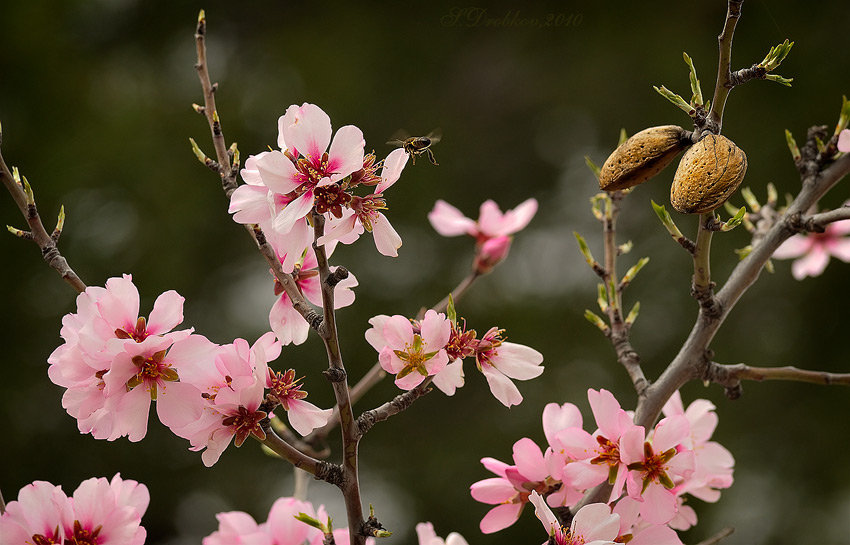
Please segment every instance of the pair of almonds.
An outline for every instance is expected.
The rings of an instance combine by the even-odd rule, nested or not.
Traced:
[[[692,146],[685,129],[674,125],[667,125],[646,129],[634,135],[616,149],[605,162],[599,176],[600,188],[606,191],[625,189],[643,183],[663,170],[684,149],[690,147],[679,163],[671,189],[671,203],[678,212],[693,214],[708,212],[720,207],[739,187],[746,173],[747,161],[745,153],[730,140],[722,135],[709,134]]]

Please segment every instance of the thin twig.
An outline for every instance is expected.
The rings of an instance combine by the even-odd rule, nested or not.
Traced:
[[[50,233],[46,230],[38,213],[34,198],[29,188],[29,198],[22,185],[18,183],[0,153],[0,178],[15,202],[28,224],[30,230],[25,237],[36,243],[40,248],[44,261],[59,274],[65,282],[71,286],[77,293],[82,293],[87,286],[74,271],[59,251],[57,245],[59,235],[53,236],[57,231],[61,235],[61,225],[57,225],[57,229]]]
[[[812,232],[822,232],[828,224],[845,220],[850,220],[850,206],[844,206],[833,210],[812,215],[808,217],[804,217],[800,219],[801,230]]]
[[[6,510],[6,504],[1,491],[0,493],[0,515],[4,514]]]
[[[807,370],[791,366],[777,367],[753,367],[743,364],[721,364],[712,361],[703,378],[730,388],[738,386],[741,380],[763,381],[768,380],[779,380],[801,382],[823,385],[845,385],[850,386],[850,373],[836,373]]]
[[[258,440],[265,445],[280,457],[288,461],[294,466],[303,470],[319,478],[318,474],[329,473],[327,469],[320,471],[320,466],[325,465],[330,465],[325,462],[315,459],[301,452],[279,437],[273,430],[269,421],[266,420],[260,423],[266,436],[264,440]]]
[[[709,130],[716,134],[720,133],[725,106],[729,93],[733,87],[731,73],[731,53],[734,31],[741,14],[742,0],[729,0],[724,28],[718,38],[719,54],[718,71],[714,94],[711,104],[711,108],[707,121]]]
[[[711,227],[715,220],[713,211],[700,214],[697,238],[693,254],[694,268],[691,291],[692,296],[699,302],[701,309],[709,318],[717,317],[721,312],[713,291],[714,284],[711,280],[710,263],[710,248],[713,232]]]
[[[697,545],[715,545],[724,539],[728,537],[734,533],[734,528],[728,527],[722,530],[713,536],[696,544]]]
[[[462,280],[458,286],[438,303],[431,308],[439,313],[445,313],[449,302],[449,294],[455,302],[461,299],[477,280],[482,276],[480,272],[474,270]]]

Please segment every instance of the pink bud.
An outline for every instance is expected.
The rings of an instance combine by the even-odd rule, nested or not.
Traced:
[[[508,255],[512,240],[511,236],[498,236],[487,240],[481,245],[475,258],[474,265],[474,269],[480,274],[485,274],[489,272]]]

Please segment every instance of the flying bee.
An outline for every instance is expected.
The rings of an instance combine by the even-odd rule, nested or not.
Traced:
[[[427,154],[429,160],[433,165],[438,165],[432,150],[431,146],[439,142],[441,138],[441,130],[435,129],[426,136],[410,137],[403,131],[398,131],[393,137],[394,139],[387,142],[387,144],[403,148],[409,155],[414,165],[415,159],[417,155]]]

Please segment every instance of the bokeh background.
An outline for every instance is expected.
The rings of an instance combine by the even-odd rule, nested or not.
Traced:
[[[157,293],[173,288],[186,297],[185,323],[218,343],[262,335],[273,296],[267,268],[244,230],[229,219],[217,177],[197,163],[187,142],[190,135],[212,154],[207,125],[189,106],[202,98],[195,70],[194,24],[200,7],[208,11],[210,71],[220,86],[218,102],[227,141],[237,140],[244,157],[276,143],[276,120],[290,104],[309,101],[326,109],[336,127],[355,123],[380,157],[391,149],[383,143],[400,127],[419,135],[441,126],[445,138],[434,148],[440,167],[420,159],[391,190],[389,217],[405,241],[397,260],[380,256],[367,238],[333,256],[360,279],[356,304],[338,313],[348,373],[356,378],[376,361],[362,334],[373,314],[413,314],[443,297],[468,271],[473,241],[437,237],[425,216],[440,197],[472,216],[487,197],[508,208],[535,196],[541,208],[528,229],[517,236],[509,259],[459,303],[460,313],[480,332],[495,324],[507,329],[512,341],[534,346],[546,356],[543,378],[519,385],[526,402],[509,410],[492,398],[482,377],[468,365],[466,386],[450,399],[435,391],[401,415],[375,427],[361,443],[363,496],[394,535],[387,543],[415,544],[414,523],[430,519],[441,536],[458,530],[473,544],[538,543],[545,535],[529,510],[514,527],[494,535],[481,535],[477,524],[489,508],[470,499],[468,485],[489,475],[478,460],[487,455],[510,462],[512,443],[525,435],[544,445],[540,416],[545,403],[572,401],[592,420],[585,395],[588,388],[610,388],[627,408],[636,398],[607,341],[581,317],[585,308],[594,308],[596,279],[583,262],[571,231],[578,230],[599,254],[600,228],[590,214],[588,199],[599,189],[583,162],[585,154],[601,164],[617,142],[618,132],[690,120],[651,89],[662,84],[687,96],[688,85],[682,50],[692,55],[708,96],[716,74],[716,42],[726,2],[414,2],[375,4],[340,2],[108,0],[0,1],[0,118],[4,128],[3,156],[31,180],[46,224],[64,203],[68,217],[60,248],[86,283],[101,286],[109,277],[132,272],[147,314]],[[241,509],[264,521],[274,498],[292,493],[292,470],[262,453],[254,441],[228,451],[211,470],[154,419],[142,443],[97,441],[80,433],[60,404],[62,391],[48,380],[46,358],[58,345],[61,316],[75,309],[73,292],[42,262],[34,245],[0,234],[0,278],[4,311],[0,320],[0,486],[8,502],[24,484],[41,478],[71,491],[86,477],[121,475],[148,484],[153,501],[143,521],[150,545],[194,545],[216,528],[215,512]],[[734,485],[716,505],[693,501],[701,522],[682,539],[693,544],[730,525],[738,531],[723,543],[746,545],[850,544],[850,471],[844,457],[850,442],[848,389],[786,383],[747,383],[741,400],[727,402],[718,386],[687,385],[685,402],[704,396],[716,403],[721,422],[715,436],[737,459]],[[735,39],[733,67],[747,67],[787,37],[797,43],[779,73],[794,78],[793,88],[756,81],[732,92],[723,131],[748,153],[746,184],[763,198],[768,181],[793,194],[800,182],[784,142],[783,128],[804,140],[807,126],[836,123],[842,94],[850,93],[850,51],[845,45],[850,13],[842,2],[799,3],[748,0]],[[718,361],[847,371],[847,265],[833,261],[821,278],[793,281],[789,262],[780,262],[744,296],[712,345]],[[628,197],[620,223],[620,237],[635,242],[623,268],[645,255],[652,260],[627,293],[627,305],[640,299],[643,309],[631,336],[649,377],[656,377],[684,341],[698,310],[688,294],[692,263],[658,223],[648,201],[666,202],[672,168]],[[329,407],[333,396],[320,373],[326,364],[321,344],[313,337],[303,346],[286,348],[280,361],[305,375],[311,401]],[[722,284],[749,238],[743,228],[714,239],[714,277]],[[336,489],[316,481],[308,492],[344,525]],[[398,392],[387,380],[355,407],[359,411],[377,406]],[[478,26],[452,15],[474,6],[504,25]],[[0,197],[0,221],[22,228],[24,223],[9,197]],[[837,206],[850,196],[844,184],[822,201],[823,206]],[[552,27],[523,26],[521,19],[550,17]],[[679,226],[693,234],[696,218],[676,216]]]

